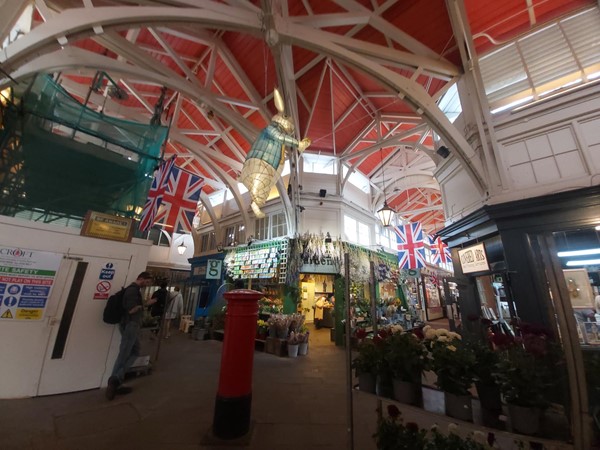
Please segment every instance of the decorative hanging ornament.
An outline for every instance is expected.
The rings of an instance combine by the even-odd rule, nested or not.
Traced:
[[[261,219],[265,215],[260,209],[265,203],[272,188],[279,178],[284,167],[285,153],[285,146],[296,147],[301,154],[312,142],[308,137],[298,141],[293,137],[294,129],[293,120],[284,114],[284,100],[276,88],[274,94],[275,105],[278,111],[268,126],[264,128],[252,146],[246,157],[239,180],[248,190],[252,200],[251,207],[257,217]]]

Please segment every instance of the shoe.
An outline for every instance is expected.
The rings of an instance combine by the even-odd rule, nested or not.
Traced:
[[[133,388],[128,386],[119,386],[116,390],[116,394],[121,395],[125,395],[131,393],[133,390]]]
[[[105,394],[107,399],[110,401],[114,399],[115,396],[120,383],[118,377],[114,376],[111,376],[108,381],[108,383]]]
[[[166,335],[164,339],[169,339],[170,338],[170,334]]]

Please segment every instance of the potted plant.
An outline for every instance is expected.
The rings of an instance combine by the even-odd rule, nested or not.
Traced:
[[[444,392],[446,415],[471,422],[472,418],[471,398],[469,390],[475,378],[474,369],[476,362],[474,353],[468,346],[461,341],[461,337],[456,333],[444,329],[426,330],[425,334],[430,350],[430,366],[437,376],[436,385]]]
[[[420,429],[416,423],[408,423],[404,424],[399,409],[394,405],[387,405],[388,416],[378,420],[377,430],[374,436],[378,450],[425,450],[427,441],[426,434],[426,430]]]
[[[287,346],[288,356],[292,358],[294,358],[298,356],[299,347],[299,343],[300,343],[297,335],[293,330],[292,333],[291,331],[287,340]]]
[[[300,330],[297,334],[297,336],[299,343],[299,347],[298,354],[301,355],[307,355],[308,351],[309,332],[307,327],[303,325]]]
[[[265,340],[267,335],[268,327],[268,323],[265,321],[261,319],[257,320],[257,325],[256,338],[260,340]]]
[[[549,398],[563,375],[560,369],[560,361],[558,345],[551,340],[550,334],[542,331],[537,332],[528,327],[519,329],[521,336],[505,346],[501,352],[495,376],[504,399],[507,404],[512,426],[514,431],[525,434],[534,434],[538,432],[542,412],[549,404]]]
[[[420,339],[413,332],[402,332],[392,334],[385,357],[388,362],[393,378],[393,394],[395,399],[401,402],[415,405],[420,402],[421,394],[421,378],[423,371],[428,367],[427,350]]]
[[[499,411],[502,407],[500,395],[500,389],[495,376],[496,368],[499,361],[499,354],[489,342],[477,340],[468,342],[467,344],[475,356],[477,363],[473,368],[477,392],[482,408],[491,411]]]
[[[352,366],[355,370],[359,381],[359,389],[364,392],[375,393],[375,388],[377,369],[379,357],[379,351],[372,339],[362,339],[358,345],[358,354],[352,362]]]
[[[283,339],[287,339],[289,330],[290,320],[290,316],[281,314],[271,314],[267,321],[269,328],[269,336],[275,338]]]

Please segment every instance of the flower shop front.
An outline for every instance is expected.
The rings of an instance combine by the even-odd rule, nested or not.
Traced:
[[[462,328],[465,335],[479,335],[482,331],[482,323],[490,324],[491,333],[497,338],[502,335],[524,342],[522,346],[511,348],[503,362],[518,378],[497,378],[506,401],[518,406],[535,407],[547,412],[560,408],[565,411],[570,427],[568,435],[573,439],[575,448],[588,449],[600,442],[600,428],[596,417],[600,411],[598,365],[597,311],[600,306],[594,298],[600,287],[600,261],[595,253],[600,246],[600,186],[593,187],[496,205],[488,205],[437,233],[451,248],[460,300]],[[560,364],[540,367],[538,343],[545,340],[551,341],[551,350],[562,355]],[[536,393],[550,380],[559,382],[557,392],[546,395],[544,401]],[[549,351],[543,345],[541,354]],[[533,344],[526,341],[534,336]],[[540,373],[547,377],[539,380]],[[531,378],[525,383],[526,374]]]

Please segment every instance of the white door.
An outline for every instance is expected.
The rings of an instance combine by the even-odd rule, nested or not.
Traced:
[[[114,361],[107,361],[112,336],[114,332],[118,333],[115,325],[106,325],[101,318],[108,295],[114,293],[124,285],[130,261],[101,257],[73,256],[61,265],[61,273],[57,274],[57,281],[61,282],[53,292],[49,304],[53,306],[47,312],[46,318],[50,331],[37,394],[46,395],[90,389],[99,387],[108,365],[112,365]]]

